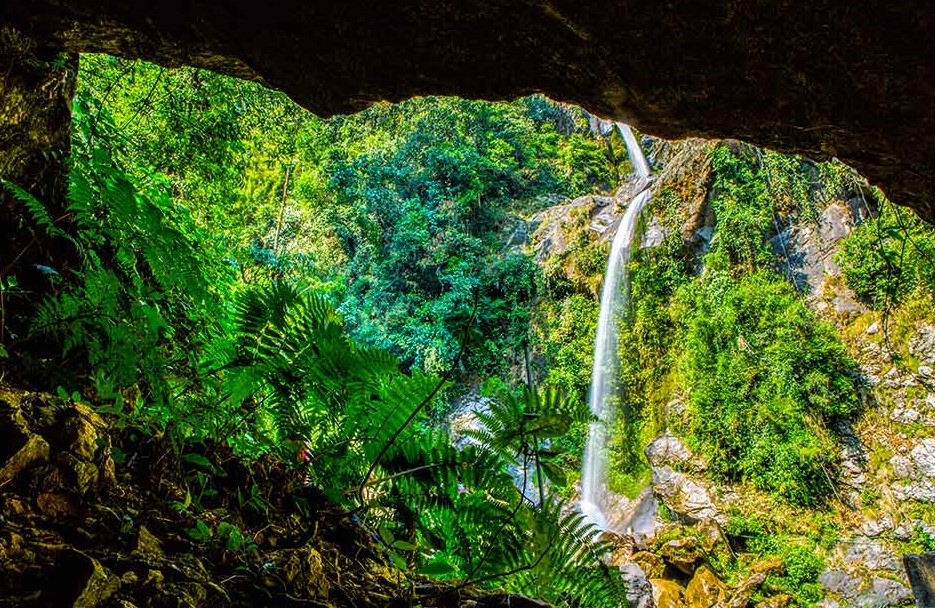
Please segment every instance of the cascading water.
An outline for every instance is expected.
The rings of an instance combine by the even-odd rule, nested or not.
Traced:
[[[582,475],[582,491],[579,509],[591,523],[602,529],[607,529],[607,521],[600,505],[606,482],[606,424],[612,412],[610,401],[614,395],[613,386],[617,371],[616,352],[617,320],[628,308],[630,287],[628,265],[640,211],[650,197],[648,186],[649,166],[629,126],[617,122],[615,126],[625,143],[630,160],[638,177],[643,183],[643,189],[631,199],[614,237],[603,282],[589,398],[591,411],[598,420],[590,424]]]

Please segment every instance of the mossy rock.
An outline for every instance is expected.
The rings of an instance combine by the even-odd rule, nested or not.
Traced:
[[[673,581],[662,579],[651,579],[650,582],[652,586],[654,604],[655,608],[686,608],[683,588]]]
[[[305,547],[290,552],[290,556],[286,559],[283,569],[284,578],[286,582],[294,586],[304,595],[311,598],[326,598],[330,591],[330,584],[324,572],[321,554],[311,547]]]
[[[729,589],[708,567],[703,565],[695,573],[685,590],[685,599],[689,608],[704,608],[717,605],[729,597]]]
[[[646,551],[641,551],[633,554],[632,559],[643,571],[648,579],[661,578],[665,569],[665,564],[662,557],[654,553]]]
[[[50,573],[49,580],[56,583],[48,589],[43,591],[42,598],[43,605],[58,606],[65,608],[95,608],[102,605],[120,589],[120,579],[96,560],[82,552],[74,550],[67,550],[56,560],[54,571]]]

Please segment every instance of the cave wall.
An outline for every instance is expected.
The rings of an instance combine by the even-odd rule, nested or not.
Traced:
[[[8,188],[0,186],[0,347],[8,340],[25,337],[29,320],[35,313],[35,302],[51,289],[56,278],[79,266],[78,251],[65,235],[71,228],[71,217],[65,209],[65,194],[67,189],[66,162],[70,144],[71,101],[75,92],[78,56],[47,47],[42,48],[15,29],[0,23],[0,177],[27,191],[44,205],[49,219],[61,233],[54,237],[33,221],[23,202]]]
[[[172,65],[189,64],[268,83],[320,115],[354,112],[378,100],[399,100],[418,94],[450,94],[473,98],[506,99],[540,91],[555,99],[577,103],[600,115],[626,120],[649,133],[665,137],[735,138],[820,159],[836,156],[866,174],[896,202],[909,205],[930,222],[935,220],[935,8],[924,0],[898,0],[885,4],[859,0],[761,0],[757,2],[676,0],[639,4],[623,0],[399,0],[392,2],[296,0],[172,0],[155,4],[133,0],[18,0],[0,5],[0,21],[14,26],[43,46],[79,51],[100,51]]]

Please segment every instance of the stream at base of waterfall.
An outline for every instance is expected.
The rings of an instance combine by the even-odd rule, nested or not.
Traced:
[[[589,522],[601,529],[611,529],[615,527],[605,513],[609,494],[606,487],[607,471],[607,427],[613,418],[616,401],[624,397],[616,388],[617,370],[617,345],[618,323],[630,307],[630,281],[628,268],[633,243],[641,210],[650,198],[648,163],[630,127],[620,123],[609,123],[595,118],[602,133],[615,129],[624,142],[637,179],[642,182],[638,192],[630,201],[620,222],[614,238],[603,281],[589,397],[590,410],[597,420],[590,424],[583,466],[579,509]],[[650,489],[646,489],[637,500],[633,514],[629,518],[626,528],[634,528],[648,518],[650,527],[656,510],[655,500]]]

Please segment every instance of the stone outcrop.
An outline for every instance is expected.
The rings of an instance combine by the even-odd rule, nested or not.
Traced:
[[[556,99],[579,103],[597,114],[627,120],[647,132],[666,137],[731,137],[816,158],[840,157],[882,186],[892,199],[914,207],[925,219],[935,219],[935,23],[931,4],[923,0],[899,0],[886,4],[832,0],[699,3],[689,0],[660,3],[631,3],[608,0],[501,0],[497,2],[440,3],[429,0],[405,0],[390,3],[275,0],[268,2],[201,0],[157,4],[111,0],[23,0],[1,4],[0,19],[32,37],[44,48],[107,52],[171,65],[190,64],[270,84],[319,114],[354,112],[378,100],[397,100],[420,94],[451,94],[475,98],[504,99],[541,91]]]
[[[711,520],[717,517],[718,511],[706,486],[683,473],[674,471],[671,467],[665,466],[653,470],[653,490],[658,499],[683,520],[690,523]]]
[[[224,446],[203,443],[195,463],[181,457],[170,440],[121,435],[109,424],[114,421],[71,399],[12,389],[0,384],[0,467],[6,476],[0,486],[0,608],[31,606],[74,608],[242,608],[257,606],[388,606],[417,604],[430,608],[549,608],[544,602],[506,593],[488,593],[421,578],[415,582],[386,560],[374,534],[356,519],[320,517],[324,498],[303,483],[301,472],[270,459],[245,464]],[[186,506],[197,476],[207,487],[224,489],[195,508]],[[112,454],[126,454],[124,447],[133,451],[115,467]],[[243,497],[254,492],[260,497],[246,502]]]
[[[698,472],[702,471],[707,467],[703,461],[692,454],[682,440],[667,430],[661,435],[655,438],[644,450],[646,456],[651,466],[655,468],[666,466],[670,466],[677,469]]]
[[[658,500],[683,521],[689,523],[713,521],[720,516],[708,484],[701,482],[688,473],[702,473],[707,465],[692,453],[678,437],[667,431],[651,442],[644,450],[646,457],[652,468],[652,490]]]
[[[912,444],[907,454],[896,455],[890,461],[893,471],[900,482],[893,485],[893,492],[895,497],[900,500],[912,500],[930,502],[935,502],[935,439],[929,438],[920,440]]]
[[[654,546],[653,553],[639,552],[632,556],[633,561],[620,567],[632,593],[628,597],[630,608],[645,608],[651,606],[658,608],[746,608],[757,591],[768,596],[764,605],[770,608],[783,608],[790,603],[790,597],[782,594],[773,595],[763,585],[769,576],[783,571],[784,565],[780,560],[770,559],[752,564],[748,573],[731,586],[719,577],[706,560],[728,550],[716,527],[689,527],[673,524],[661,531],[662,538]],[[664,561],[664,568],[655,564],[656,559]]]
[[[779,232],[770,242],[775,254],[783,260],[784,271],[800,292],[808,295],[814,307],[820,311],[829,307],[839,313],[854,313],[865,312],[865,307],[859,303],[853,291],[842,285],[829,285],[830,279],[840,276],[841,272],[834,258],[839,242],[851,233],[854,227],[870,217],[872,210],[866,198],[856,197],[848,201],[833,201],[821,210],[814,222],[798,221]]]

